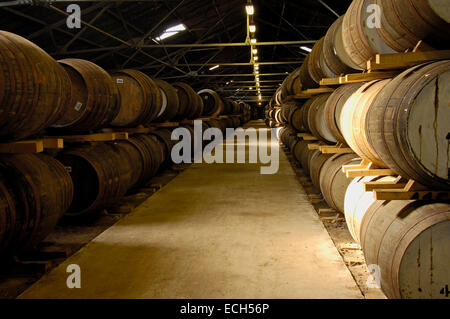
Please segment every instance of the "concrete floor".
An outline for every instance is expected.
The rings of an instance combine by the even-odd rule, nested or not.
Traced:
[[[284,153],[280,151],[279,172],[274,175],[260,175],[260,164],[194,164],[134,211],[96,238],[90,243],[23,293],[19,298],[362,298],[361,293],[299,183]],[[81,289],[68,289],[66,283],[68,274],[66,270],[71,263],[81,266]],[[260,126],[259,130],[265,130],[260,122],[254,122],[249,125]]]

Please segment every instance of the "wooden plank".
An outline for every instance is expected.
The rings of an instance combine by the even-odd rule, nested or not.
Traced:
[[[128,140],[129,136],[129,133],[127,132],[115,132],[114,135],[115,135],[115,139],[118,140]]]
[[[180,123],[178,122],[166,122],[162,123],[152,123],[151,126],[156,127],[161,127],[165,128],[167,127],[169,128],[174,127],[178,127]]]
[[[381,79],[386,79],[394,77],[400,73],[400,71],[391,71],[387,72],[377,72],[363,73],[349,74],[344,77],[344,81],[342,84],[356,83],[365,82]]]
[[[386,176],[395,175],[394,171],[390,169],[368,169],[364,170],[348,170],[345,175],[349,178],[359,177],[370,176]]]
[[[319,208],[318,214],[321,215],[326,215],[333,214],[335,215],[340,213],[334,209],[330,208],[321,208],[320,210]]]
[[[346,79],[343,77],[337,77],[335,78],[324,78],[320,81],[320,85],[329,86],[341,85],[341,79]]]
[[[85,142],[106,141],[112,141],[116,140],[116,133],[112,132],[109,132],[105,133],[99,133],[84,135],[60,136],[63,138],[65,142]]]
[[[302,94],[315,95],[327,93],[332,93],[334,90],[334,88],[324,87],[319,87],[321,88],[310,89],[304,90],[299,93]]]
[[[450,59],[450,50],[436,50],[434,51],[421,51],[401,53],[387,54],[378,54],[367,62],[367,69],[372,71],[375,70],[402,69],[408,68],[413,66],[419,64],[431,61],[442,60]]]
[[[311,150],[318,150],[321,146],[321,144],[315,143],[309,143],[308,145],[308,149]]]
[[[299,133],[296,135],[306,141],[314,141],[319,140],[316,137],[311,135],[312,134],[304,133]]]
[[[340,85],[344,84],[355,83],[366,82],[379,79],[384,79],[391,78],[399,74],[401,71],[395,70],[396,71],[375,72],[363,73],[359,73],[347,74],[347,75],[334,78],[325,78],[321,80],[320,85]]]
[[[450,191],[406,191],[403,189],[397,190],[373,190],[375,200],[413,200],[411,199],[418,200],[450,200]]]
[[[361,160],[363,161],[359,164],[344,165],[342,168],[342,171],[345,173],[350,170],[360,170],[370,168],[371,165],[373,165],[369,162],[365,160]]]
[[[47,137],[42,139],[44,148],[47,149],[62,149],[64,146],[64,140],[61,138],[47,138]]]
[[[364,188],[366,192],[382,189],[404,189],[406,185],[405,183],[385,182],[380,182],[376,181],[374,182],[365,182],[364,184]]]
[[[324,154],[341,154],[354,153],[354,152],[351,148],[347,147],[337,146],[323,145],[325,146],[320,146],[319,150]]]
[[[38,153],[43,152],[44,148],[44,144],[42,140],[33,140],[29,141],[22,141],[6,143],[0,143],[0,153],[10,154],[27,153]]]
[[[355,243],[347,243],[345,244],[341,244],[339,247],[339,249],[344,250],[361,250],[361,246],[359,244]]]
[[[147,127],[139,126],[141,127],[131,128],[110,128],[102,129],[102,132],[105,133],[128,133],[128,135],[135,134],[144,134],[153,132],[157,129],[154,127]]]

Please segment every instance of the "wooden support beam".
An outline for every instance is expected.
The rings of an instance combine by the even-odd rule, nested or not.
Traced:
[[[55,138],[47,137],[42,139],[44,148],[47,149],[62,149],[64,146],[64,140],[61,138]]]
[[[437,50],[433,51],[421,51],[401,53],[387,54],[378,54],[367,62],[367,69],[372,71],[377,70],[401,69],[405,69],[419,64],[431,61],[443,60],[450,59],[450,50]]]
[[[1,143],[0,146],[0,153],[8,154],[29,153],[38,153],[43,152],[44,148],[44,142],[41,140],[33,140],[31,141],[22,141],[6,143]]]
[[[128,133],[126,132],[106,132],[104,133],[99,133],[84,135],[80,135],[64,136],[60,137],[65,140],[64,141],[68,143],[89,142],[103,142],[119,140],[127,140],[128,138]]]
[[[381,79],[386,79],[394,77],[401,72],[397,70],[393,70],[395,71],[375,72],[363,73],[359,73],[347,74],[347,75],[335,78],[325,78],[321,80],[320,85],[330,85],[328,86],[356,83],[366,82]]]
[[[320,146],[319,150],[324,154],[350,154],[355,152],[350,148],[349,147],[338,144],[339,145],[324,145]]]
[[[296,135],[300,138],[301,138],[306,141],[317,141],[318,139],[314,136],[308,133],[299,133]]]
[[[374,198],[377,200],[437,200],[450,200],[450,191],[406,191],[403,189],[392,189],[388,190],[382,189],[384,190],[374,190]]]

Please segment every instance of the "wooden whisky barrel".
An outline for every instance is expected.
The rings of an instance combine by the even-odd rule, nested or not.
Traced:
[[[4,31],[0,31],[0,140],[13,140],[22,139],[37,133],[55,123],[63,114],[70,98],[70,80],[66,72],[56,61],[40,48],[31,42],[17,35]]]
[[[208,117],[211,116],[211,117],[221,115],[224,109],[224,105],[222,100],[218,94],[214,91],[209,89],[205,89],[198,92],[203,101],[204,107],[203,115]]]
[[[289,123],[296,131],[300,132],[304,129],[303,126],[303,116],[302,103],[298,101],[292,101],[293,107],[289,117]]]
[[[113,126],[122,127],[134,127],[143,124],[152,122],[161,111],[164,105],[160,90],[156,83],[150,77],[139,71],[127,69],[110,74],[117,86],[119,95],[119,111],[117,115],[111,123]]]
[[[283,100],[282,96],[282,92],[281,87],[277,89],[274,96],[275,102],[275,106],[281,106],[284,100]]]
[[[308,60],[308,70],[309,74],[312,79],[316,84],[318,87],[320,82],[323,78],[330,77],[335,77],[331,74],[326,74],[325,65],[321,65],[321,57],[323,50],[324,37],[317,41],[313,47]]]
[[[163,163],[166,164],[171,162],[171,154],[173,146],[178,142],[173,140],[172,141],[171,135],[172,137],[172,133],[170,130],[166,129],[159,129],[156,131],[152,132],[149,135],[156,137],[159,141],[163,147]]]
[[[300,68],[300,76],[302,87],[304,90],[319,87],[318,82],[315,81],[310,73],[309,67],[311,58],[311,54],[308,54],[304,60],[302,65]]]
[[[3,155],[0,160],[0,172],[2,181],[0,187],[0,200],[6,207],[0,210],[0,214],[9,214],[0,218],[6,220],[6,231],[0,241],[0,253],[10,254],[32,249],[46,237],[54,228],[72,201],[73,191],[73,185],[69,175],[62,164],[50,156],[42,154],[16,154],[16,155]]]
[[[348,187],[345,196],[344,210],[346,222],[350,233],[355,241],[360,245],[361,239],[361,221],[368,208],[376,201],[373,192],[366,192],[364,184],[368,182],[394,182],[397,177],[389,176],[368,176],[366,177],[360,177],[354,178]]]
[[[192,88],[192,87],[185,83],[179,82],[172,84],[177,90],[180,106],[179,113],[177,117],[179,119],[193,119],[197,117],[203,113],[203,106],[199,100],[196,92]]]
[[[346,143],[345,139],[342,135],[341,130],[340,121],[342,110],[344,106],[347,101],[357,89],[363,85],[363,83],[356,83],[350,84],[343,85],[337,88],[329,97],[326,102],[324,112],[324,117],[325,125],[336,140],[341,143]]]
[[[325,120],[326,115],[325,112],[325,106],[327,101],[331,94],[321,94],[314,98],[314,100],[309,108],[308,113],[308,125],[309,129],[315,137],[324,142],[329,143],[336,143],[337,141],[332,133],[329,129]]]
[[[302,109],[302,117],[301,115],[303,127],[306,132],[310,132],[309,122],[308,120],[309,116],[308,116],[310,108],[312,107],[312,105],[314,102],[318,97],[318,95],[307,100],[303,105],[301,111]]]
[[[178,113],[179,109],[179,104],[180,104],[177,91],[174,87],[165,81],[161,80],[157,80],[155,81],[159,88],[162,98],[161,109],[157,116],[155,120],[156,122],[160,122],[169,121],[175,118]]]
[[[323,48],[323,53],[322,51],[323,58],[326,64],[332,73],[336,76],[343,74],[347,74],[355,71],[349,67],[341,60],[337,54],[335,42],[336,37],[336,33],[338,32],[340,26],[342,26],[342,22],[344,17],[343,15],[336,20],[328,30],[324,39]]]
[[[283,82],[281,86],[281,92],[282,100],[284,100],[289,96],[297,94],[301,92],[302,90],[300,76],[300,67],[299,67],[288,75]]]
[[[375,3],[380,6],[383,13],[381,23],[381,28],[376,30],[381,38],[392,48],[398,52],[404,52],[405,50],[414,48],[418,41],[422,40],[436,48],[448,49],[448,43],[450,39],[450,24],[441,17],[449,16],[448,3],[437,1],[418,0],[414,1],[406,0],[376,0]]]
[[[306,168],[307,164],[305,164],[308,156],[308,144],[307,142],[303,140],[299,141],[296,139],[291,141],[290,147],[291,151],[294,156],[294,157],[301,165],[305,172],[306,174]]]
[[[368,25],[371,21],[370,16],[374,14],[371,10],[368,10],[368,6],[374,3],[372,0],[353,0],[344,17],[342,24],[342,37],[344,49],[353,64],[358,66],[358,69],[367,69],[367,61],[378,53],[394,53],[395,51],[384,42],[377,30],[378,28]],[[382,11],[381,16],[385,15],[387,12]]]
[[[310,170],[309,174],[312,182],[314,186],[320,189],[320,173],[323,166],[326,161],[334,155],[332,154],[325,154],[321,153],[316,156],[316,157],[312,158],[309,164]]]
[[[366,118],[372,103],[376,97],[389,82],[389,79],[380,81],[377,80],[366,83],[353,93],[351,97],[346,102],[342,110],[340,119],[342,130],[342,134],[348,146],[362,158],[372,162],[379,167],[385,167],[385,165],[376,152],[368,139],[366,127],[365,129]]]
[[[365,123],[365,134],[368,143],[386,166],[390,168],[403,177],[413,179],[422,184],[434,188],[443,188],[448,189],[450,185],[449,176],[449,156],[448,139],[450,111],[448,105],[450,98],[450,61],[441,61],[414,67],[404,72],[385,85],[381,92],[374,99],[367,113]]]
[[[69,209],[66,214],[72,216],[93,213],[122,197],[133,183],[133,167],[134,163],[130,163],[128,157],[125,153],[123,148],[119,147],[113,143],[108,143],[96,142],[98,143],[87,144],[65,150],[56,157],[70,170],[70,174],[74,185],[74,199]]]
[[[381,287],[388,298],[445,298],[445,294],[441,294],[441,290],[448,284],[449,275],[448,270],[448,262],[450,255],[449,237],[450,233],[450,203],[445,203],[408,200],[397,200],[393,201],[375,201],[365,212],[362,218],[360,227],[361,245],[367,264],[374,264],[380,267]]]
[[[321,168],[319,182],[321,191],[325,200],[330,207],[340,212],[344,212],[344,201],[347,188],[351,181],[342,170],[342,165],[348,165],[357,164],[362,160],[355,154],[336,154],[326,161]]]
[[[66,59],[58,61],[64,68],[68,74],[71,80],[72,90],[71,99],[62,117],[52,127],[69,132],[84,132],[100,128],[110,124],[119,112],[118,93],[118,88],[108,73],[97,65],[89,61],[78,59]]]
[[[6,181],[2,175],[0,178],[0,257],[5,251],[9,250],[9,245],[14,234],[15,225],[16,219],[16,215],[14,201],[13,196],[8,189]]]

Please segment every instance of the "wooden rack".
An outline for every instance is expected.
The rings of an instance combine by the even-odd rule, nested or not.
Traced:
[[[351,148],[344,144],[340,143],[339,143],[335,145],[320,145],[319,148],[320,152],[324,153],[325,154],[347,154],[354,153],[354,152]]]
[[[153,123],[149,126],[151,127],[158,128],[170,128],[179,127],[180,123],[178,122],[164,122],[162,123]]]
[[[349,74],[335,78],[325,78],[320,81],[320,85],[325,85],[332,86],[345,84],[356,83],[366,82],[381,79],[386,79],[391,78],[399,74],[401,71],[396,70],[394,71],[379,72],[375,72],[359,73]]]
[[[306,141],[317,141],[318,139],[314,136],[308,133],[299,133],[296,135],[300,138],[301,138]]]
[[[61,138],[67,143],[91,142],[103,142],[119,140],[127,140],[128,138],[128,132],[108,132],[104,133],[98,133],[83,135],[79,135],[63,136],[59,137]]]
[[[450,59],[450,50],[435,50],[424,48],[431,51],[419,51],[418,49],[422,43],[420,40],[415,49],[411,52],[387,54],[377,54],[367,62],[367,72],[350,74],[334,78],[325,78],[320,81],[320,85],[327,86],[333,86],[345,84],[365,82],[381,79],[386,79],[394,77],[404,70],[408,68],[422,63],[441,60]]]
[[[390,169],[382,168],[375,168],[372,162],[366,160],[362,160],[361,164],[353,165],[344,165],[341,170],[346,174],[347,178],[361,177],[366,176],[385,176],[396,175],[394,171]]]
[[[128,135],[139,134],[145,134],[150,133],[156,131],[156,128],[154,127],[148,127],[138,126],[140,127],[132,128],[108,128],[102,129],[102,132],[105,133],[128,133]]]
[[[346,145],[339,143],[335,145],[330,145],[322,142],[318,142],[316,143],[312,143],[308,144],[308,149],[311,150],[319,150],[321,153],[326,154],[345,154],[354,153],[354,151]]]
[[[56,137],[55,138],[51,137],[47,137],[41,139],[24,141],[20,141],[4,143],[0,143],[0,153],[7,154],[33,153],[40,153],[44,151],[44,149],[60,149],[64,147],[64,139]]]
[[[378,54],[367,62],[367,69],[370,71],[382,70],[405,69],[412,67],[419,64],[427,62],[443,60],[450,59],[450,50],[436,50],[432,51],[417,51],[401,53],[387,54]]]
[[[381,182],[377,181],[364,183],[365,191],[372,191],[376,200],[446,200],[450,200],[450,191],[440,190],[432,190],[422,185],[411,179],[406,182],[400,176],[393,182]]]

